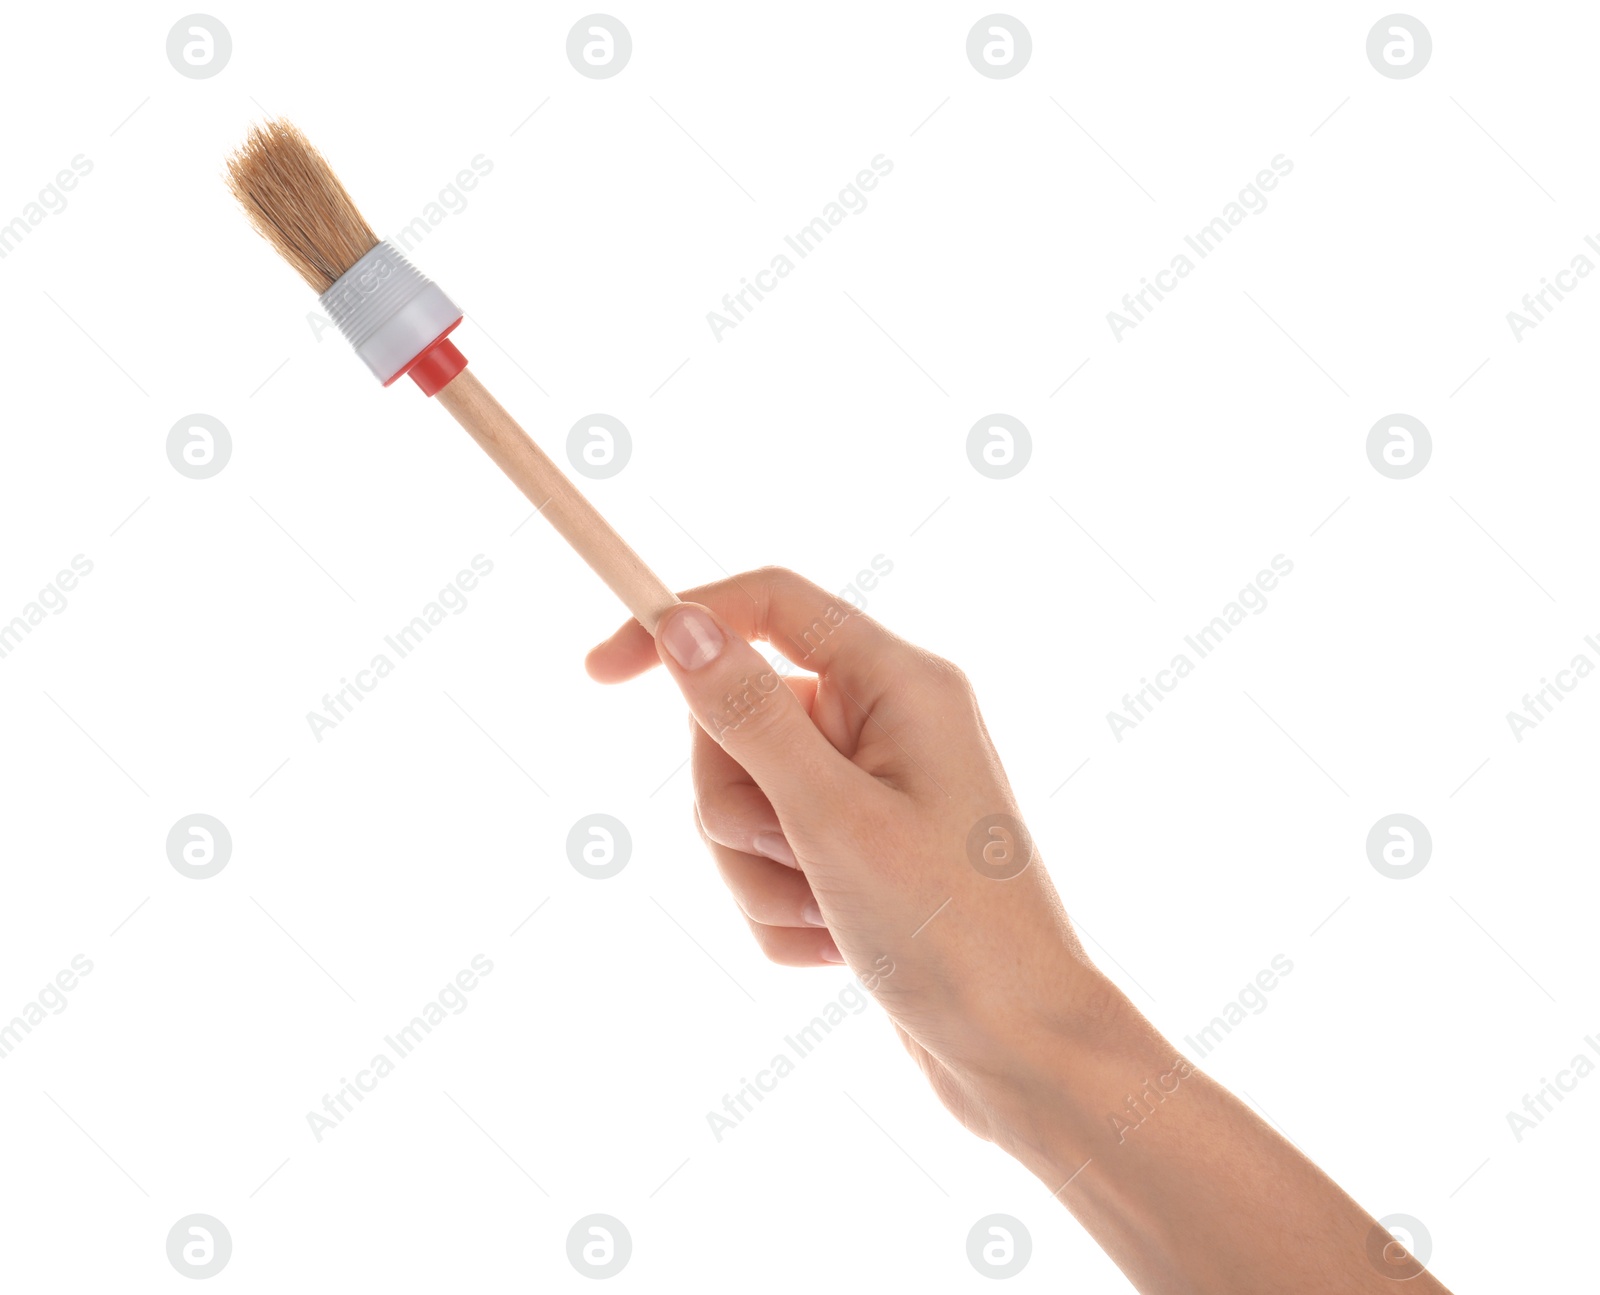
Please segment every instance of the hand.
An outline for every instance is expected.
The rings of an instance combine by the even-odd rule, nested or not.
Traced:
[[[762,949],[775,961],[803,967],[846,961],[883,1006],[942,1101],[968,1128],[1009,1150],[1053,1190],[1143,1293],[1217,1295],[1389,1291],[1402,1279],[1411,1295],[1448,1295],[1444,1288],[1312,1162],[1224,1088],[1186,1061],[1087,960],[1033,846],[963,674],[949,663],[901,640],[860,612],[790,572],[766,568],[692,591],[662,619],[656,641],[631,621],[588,656],[589,673],[605,683],[628,679],[661,661],[684,693],[694,717],[694,791],[699,829]],[[748,643],[761,638],[810,675],[783,677]]]
[[[966,679],[955,666],[902,640],[853,607],[789,571],[770,567],[690,591],[662,621],[656,642],[633,620],[588,655],[588,670],[603,683],[630,678],[661,661],[682,690],[696,721],[691,757],[698,828],[761,948],[775,962],[803,967],[846,962],[891,1015],[903,1041],[949,1109],[978,1135],[1009,1142],[1004,1110],[1027,1073],[1026,1042],[1102,1015],[1116,999],[1084,956],[1028,835]],[[782,678],[748,641],[762,639],[809,674]]]

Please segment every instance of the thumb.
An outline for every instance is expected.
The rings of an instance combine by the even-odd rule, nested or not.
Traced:
[[[683,602],[670,610],[657,628],[657,648],[662,662],[680,688],[700,726],[745,769],[771,801],[781,820],[813,818],[820,807],[832,804],[857,780],[868,777],[828,741],[770,663],[704,605]]]

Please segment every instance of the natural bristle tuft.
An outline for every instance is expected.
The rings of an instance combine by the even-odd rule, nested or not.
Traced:
[[[227,183],[255,227],[320,295],[379,241],[330,166],[298,128],[279,118],[253,127],[243,145],[227,160]]]

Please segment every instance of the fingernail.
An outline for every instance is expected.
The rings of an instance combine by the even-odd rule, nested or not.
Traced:
[[[790,867],[798,867],[797,859],[785,837],[781,833],[771,832],[764,832],[755,836],[753,843],[756,853]]]
[[[802,917],[805,922],[813,926],[822,927],[826,925],[816,901],[812,900],[805,903],[802,909]]]
[[[837,964],[843,964],[845,960],[830,936],[819,946],[819,956],[826,962]]]
[[[703,667],[719,655],[724,643],[722,631],[712,619],[697,607],[684,607],[670,617],[661,633],[661,640],[674,660],[682,669],[693,670]]]

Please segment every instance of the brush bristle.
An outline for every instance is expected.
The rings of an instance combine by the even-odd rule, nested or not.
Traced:
[[[328,163],[296,126],[279,118],[253,127],[244,144],[227,160],[227,183],[255,227],[320,295],[379,241]]]

